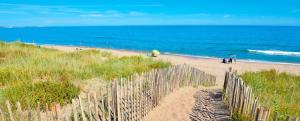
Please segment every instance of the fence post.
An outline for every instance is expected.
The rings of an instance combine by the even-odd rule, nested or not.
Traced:
[[[273,121],[277,121],[277,112],[275,112],[273,117]]]
[[[93,118],[92,117],[91,104],[90,93],[87,94],[88,104],[88,109],[89,121],[92,121]]]
[[[107,103],[108,109],[107,107],[108,111],[108,121],[111,121],[111,103],[110,105],[111,101],[109,97],[109,92],[108,85],[106,89],[107,97],[107,101],[106,99]]]
[[[14,119],[11,107],[10,103],[7,99],[6,103],[9,114],[10,118],[11,121],[14,121]]]
[[[104,98],[104,94],[106,93],[102,93],[101,98],[101,106],[99,107],[102,107],[101,114],[102,112],[101,116],[102,115],[101,117],[102,121],[105,121],[106,120],[106,116],[104,111],[105,109]],[[102,92],[104,92],[103,88],[101,91]]]
[[[50,121],[50,114],[48,113],[50,113],[48,108],[48,104],[46,102],[45,109],[46,117],[46,121]]]
[[[78,121],[78,116],[76,108],[77,106],[75,105],[77,105],[74,99],[72,99],[72,108],[74,121]]]
[[[286,120],[284,121],[290,121],[290,116],[287,116]]]
[[[37,105],[37,111],[36,109],[37,115],[37,120],[40,121],[41,121],[41,117],[40,108],[40,102],[38,102]]]
[[[97,96],[95,92],[93,95],[94,101],[94,108],[95,113],[94,116],[95,114],[94,118],[95,116],[96,121],[100,121],[98,110]]]
[[[87,119],[86,119],[84,111],[83,106],[82,100],[80,95],[77,97],[79,98],[79,102],[81,113],[81,114],[83,121],[87,121]]]
[[[2,109],[0,107],[0,113],[2,121],[5,121],[5,119]]]
[[[31,121],[33,120],[32,113],[32,112],[29,106],[28,107],[28,120]]]
[[[23,120],[22,111],[21,105],[20,102],[18,102],[16,103],[17,109],[17,116],[19,121]],[[4,121],[4,120],[3,119],[3,121]]]

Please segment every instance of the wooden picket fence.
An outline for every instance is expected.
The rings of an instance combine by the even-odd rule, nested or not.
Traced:
[[[275,111],[273,116],[271,116],[271,109],[260,104],[258,98],[252,92],[252,88],[246,85],[242,79],[238,77],[237,73],[232,71],[231,67],[225,74],[224,87],[223,87],[225,95],[224,94],[223,100],[228,104],[231,114],[238,114],[250,120],[257,121],[275,121],[279,120],[278,117],[278,113],[276,112]],[[286,121],[298,121],[299,117],[295,117],[287,116],[285,120]]]
[[[36,121],[135,121],[139,120],[148,114],[148,112],[158,105],[161,99],[176,89],[185,86],[196,86],[203,85],[210,86],[215,85],[216,77],[187,65],[178,65],[167,68],[155,70],[130,77],[118,79],[113,81],[108,85],[100,89],[100,93],[92,93],[82,94],[72,100],[72,104],[65,105],[62,107],[58,104],[46,105],[46,110],[41,110],[39,103],[37,103],[37,108],[27,108],[27,110],[22,110],[20,103],[14,104],[17,106],[13,106],[9,101],[6,102],[7,106],[7,110],[0,110],[0,120],[6,121],[4,120],[17,121],[21,120]]]

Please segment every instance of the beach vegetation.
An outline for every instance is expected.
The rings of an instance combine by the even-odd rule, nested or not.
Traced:
[[[78,95],[80,91],[79,87],[77,87],[68,81],[61,82],[55,81],[43,81],[45,82],[30,83],[26,83],[22,84],[22,83],[15,85],[11,88],[9,87],[3,91],[2,95],[3,99],[5,99],[9,100],[14,103],[19,101],[23,106],[33,107],[37,107],[37,102],[39,102],[40,106],[43,110],[46,106],[47,103],[49,107],[52,103],[57,103],[63,105],[69,103],[71,103],[71,100]],[[4,105],[4,101],[2,101],[2,105]]]
[[[26,44],[19,42],[5,43],[0,41],[0,100],[1,104],[4,104],[5,100],[10,100],[13,104],[17,101],[25,105],[36,106],[37,101],[43,105],[55,102],[60,104],[69,103],[71,99],[75,97],[79,94],[80,90],[78,85],[74,84],[74,82],[83,81],[94,78],[98,78],[105,81],[97,81],[100,83],[106,83],[116,78],[125,77],[138,73],[146,72],[152,69],[164,68],[170,66],[170,63],[158,60],[154,60],[150,57],[138,56],[125,56],[121,57],[112,55],[110,52],[100,51],[95,49],[77,50],[70,52],[61,51],[54,49],[46,48],[38,46]]]
[[[300,76],[298,75],[291,74],[284,72],[279,72],[273,69],[271,70],[267,70],[256,72],[245,72],[244,74],[240,75],[247,85],[251,86],[255,95],[259,97],[259,101],[265,106],[271,108],[272,112],[271,117],[276,111],[278,114],[278,118],[281,120],[285,119],[288,115],[291,116],[299,116],[300,114]]]
[[[229,121],[251,121],[250,118],[244,116],[238,113],[234,113],[230,116]]]

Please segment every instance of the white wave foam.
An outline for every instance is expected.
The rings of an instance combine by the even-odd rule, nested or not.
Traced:
[[[249,50],[251,49],[247,50],[252,53],[260,53],[270,55],[276,55],[291,56],[300,56],[300,52],[294,52],[288,51],[274,50]]]

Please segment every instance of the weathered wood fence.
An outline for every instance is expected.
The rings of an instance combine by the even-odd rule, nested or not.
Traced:
[[[35,108],[27,108],[27,110],[22,110],[20,103],[14,104],[17,106],[13,106],[9,101],[6,102],[7,106],[7,110],[0,110],[0,120],[9,120],[14,121],[14,120],[56,121],[128,121],[136,121],[147,115],[148,112],[158,105],[161,99],[176,89],[184,86],[215,85],[216,78],[213,76],[197,69],[186,65],[178,65],[168,68],[156,70],[126,78],[115,80],[104,88],[100,88],[100,94],[92,93],[82,94],[78,96],[78,98],[72,100],[72,104],[69,104],[62,107],[56,103],[45,107],[46,109],[42,111],[39,105]]]
[[[238,77],[237,73],[232,71],[231,67],[225,74],[224,87],[225,94],[223,98],[227,103],[231,112],[231,114],[238,114],[250,120],[257,121],[268,121],[270,120],[275,121],[279,120],[277,111],[273,113],[275,114],[271,116],[271,109],[267,107],[260,104],[258,98],[252,92],[252,88],[246,85],[242,79]],[[298,118],[296,117],[287,116],[285,120],[286,121],[298,121]]]

